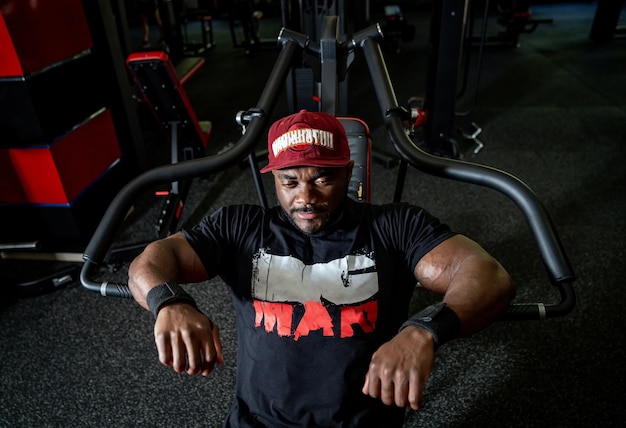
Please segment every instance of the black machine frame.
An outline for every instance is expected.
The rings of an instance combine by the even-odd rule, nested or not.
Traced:
[[[382,33],[377,23],[358,32],[345,42],[336,40],[332,49],[342,61],[335,62],[335,68],[348,64],[344,61],[358,52],[362,53],[366,61],[388,138],[403,161],[421,171],[435,176],[483,186],[499,192],[513,201],[523,214],[537,245],[550,283],[559,289],[560,299],[553,303],[533,303],[513,302],[501,319],[506,320],[539,320],[567,315],[574,308],[576,299],[572,284],[576,277],[548,213],[533,191],[523,182],[510,174],[495,168],[455,159],[435,156],[418,147],[406,133],[406,121],[409,115],[406,108],[398,104],[381,51]],[[210,156],[158,167],[144,172],[122,188],[109,206],[83,254],[84,263],[80,275],[81,284],[87,290],[97,292],[104,296],[132,298],[127,283],[94,280],[124,220],[125,214],[138,195],[152,187],[217,172],[238,164],[253,152],[257,143],[265,135],[273,109],[277,103],[294,59],[302,51],[312,54],[321,54],[325,49],[305,35],[283,28],[278,38],[281,50],[255,107],[239,114],[246,126],[245,132],[236,144],[226,151]],[[339,68],[322,70],[323,81],[320,104],[330,109],[327,104],[337,100],[336,74]],[[330,16],[325,18],[323,35],[337,34],[337,17]]]

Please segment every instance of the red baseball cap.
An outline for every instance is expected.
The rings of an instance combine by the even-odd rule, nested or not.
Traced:
[[[287,116],[274,122],[268,131],[268,165],[261,169],[262,174],[277,169],[300,166],[327,167],[337,167],[346,166],[350,161],[350,149],[344,128],[335,116],[322,112],[311,112],[302,109],[300,112]]]

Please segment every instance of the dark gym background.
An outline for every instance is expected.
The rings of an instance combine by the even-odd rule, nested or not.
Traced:
[[[457,129],[472,130],[472,122],[482,128],[483,149],[475,158],[468,151],[466,160],[492,166],[517,176],[534,190],[551,216],[577,276],[575,310],[563,317],[543,321],[501,322],[476,335],[447,344],[438,352],[436,366],[425,391],[425,408],[418,413],[408,411],[405,427],[605,427],[622,425],[624,388],[624,292],[626,153],[626,39],[619,31],[592,41],[590,37],[597,1],[559,2],[531,2],[533,18],[553,20],[518,38],[518,46],[498,42],[485,48],[477,95],[474,100],[477,50],[473,50],[467,90],[455,103],[454,138],[464,140]],[[226,362],[208,378],[179,375],[158,364],[152,337],[153,317],[131,301],[106,297],[84,290],[78,282],[31,296],[15,290],[12,280],[50,269],[49,263],[9,258],[0,259],[3,281],[0,308],[0,427],[219,427],[232,399],[236,366],[233,315],[227,293],[219,280],[188,287],[201,307],[221,326]],[[501,260],[518,282],[520,301],[556,302],[559,296],[548,280],[523,217],[511,201],[489,189],[431,177],[409,167],[402,199],[423,205],[457,229],[475,238]],[[236,112],[254,107],[278,51],[268,45],[249,53],[233,43],[225,17],[214,16],[214,47],[204,54],[206,62],[184,87],[199,119],[212,120],[214,130],[208,149],[211,154],[238,140],[241,132],[234,120]],[[386,48],[386,61],[399,103],[425,94],[428,65],[430,1],[399,2],[407,22],[415,26],[415,38]],[[181,223],[196,221],[205,213],[227,203],[258,202],[249,169],[246,165],[194,180]],[[349,114],[367,120],[373,133],[375,151],[394,156],[385,136],[364,63],[357,58],[349,73]],[[156,205],[150,195],[143,196],[115,243],[141,242],[152,237]],[[141,103],[135,103],[149,162],[158,163],[167,157],[167,146]],[[372,201],[391,201],[398,168],[373,164]],[[276,37],[281,19],[270,9],[259,26],[262,38]],[[136,16],[128,15],[130,49],[137,50],[141,42]],[[384,22],[383,1],[373,1],[371,22]],[[492,15],[487,33],[495,36],[503,29]],[[103,271],[104,276],[124,279],[124,265],[119,271]],[[271,181],[264,177],[269,199],[273,202]],[[1,227],[29,228],[28,224],[5,224]],[[623,25],[626,15],[623,7],[617,24]]]

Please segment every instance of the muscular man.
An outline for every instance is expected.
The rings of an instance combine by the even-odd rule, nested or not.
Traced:
[[[136,302],[156,315],[154,331],[160,362],[182,373],[208,375],[223,359],[218,325],[196,309],[195,303],[178,283],[198,283],[218,275],[229,288],[235,307],[238,343],[236,396],[224,427],[402,427],[406,407],[421,409],[425,384],[433,368],[435,350],[446,341],[478,331],[496,320],[507,308],[516,291],[506,270],[476,242],[451,230],[422,208],[404,203],[380,205],[353,201],[347,192],[353,166],[344,129],[334,116],[323,113],[302,111],[273,123],[268,134],[269,163],[261,172],[272,172],[279,205],[268,210],[252,205],[227,206],[204,218],[199,224],[149,245],[130,265],[129,285]],[[440,302],[410,317],[409,302],[417,283],[442,297]]]

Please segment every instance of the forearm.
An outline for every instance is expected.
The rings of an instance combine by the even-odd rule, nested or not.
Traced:
[[[218,326],[198,310],[194,300],[178,283],[199,282],[207,278],[207,273],[197,255],[182,233],[177,233],[149,244],[139,256],[130,264],[128,284],[132,294],[137,303],[154,314],[156,319],[154,329],[155,341],[161,363],[173,367],[176,372],[186,372],[191,375],[200,373],[205,376],[211,373],[215,365],[223,363],[223,356]]]
[[[179,269],[175,259],[167,248],[161,241],[157,241],[148,245],[142,253],[134,259],[129,268],[129,279],[128,284],[133,297],[137,303],[146,309],[148,309],[146,297],[152,288],[168,281],[178,282],[180,280]]]

